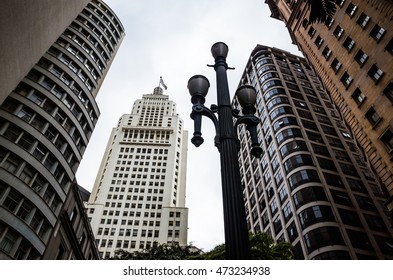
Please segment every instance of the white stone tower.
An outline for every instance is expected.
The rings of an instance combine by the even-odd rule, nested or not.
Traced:
[[[156,87],[152,94],[144,94],[142,98],[135,101],[131,114],[125,114],[120,118],[116,128],[112,130],[107,146],[87,207],[92,226],[100,252],[103,258],[113,257],[116,248],[132,251],[150,247],[155,241],[159,243],[174,243],[183,246],[187,245],[188,210],[185,206],[187,155],[187,144],[188,134],[183,129],[183,121],[176,112],[176,104],[165,95],[161,87]]]

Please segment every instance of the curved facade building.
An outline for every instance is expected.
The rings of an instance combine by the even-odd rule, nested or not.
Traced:
[[[291,242],[294,246],[296,259],[393,259],[393,237],[383,203],[386,199],[381,187],[363,158],[341,116],[324,89],[317,76],[304,59],[281,50],[258,45],[252,53],[241,80],[241,84],[252,84],[257,92],[257,109],[261,122],[258,133],[261,146],[265,152],[259,160],[250,155],[250,144],[245,128],[238,128],[241,141],[241,149],[239,153],[247,216],[249,228],[254,232],[265,231],[276,240]]]
[[[9,95],[0,107],[0,259],[81,259],[96,258],[98,254],[94,243],[90,242],[91,230],[82,220],[86,219],[82,205],[78,205],[75,183],[75,174],[98,118],[99,111],[95,98],[124,35],[124,30],[119,20],[107,5],[101,1],[93,0],[85,8],[65,30],[27,75]]]

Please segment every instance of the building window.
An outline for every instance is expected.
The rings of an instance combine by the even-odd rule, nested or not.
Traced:
[[[288,221],[293,215],[293,214],[290,203],[288,202],[283,208],[283,212],[285,221],[288,222]]]
[[[358,105],[359,106],[365,101],[366,97],[361,91],[359,88],[356,88],[352,95],[352,97],[354,100]]]
[[[393,37],[386,46],[385,49],[385,50],[391,53],[392,55],[393,53]]]
[[[322,54],[325,58],[327,61],[330,57],[332,52],[328,47],[329,46],[325,46],[324,50],[323,48]]]
[[[318,162],[321,168],[324,169],[333,171],[337,171],[337,169],[333,161],[329,159],[318,157],[317,158]]]
[[[282,107],[278,107],[278,108],[273,110],[270,114],[270,117],[273,122],[277,117],[278,117],[282,115],[293,114],[293,111],[291,107],[283,106]]]
[[[375,107],[370,107],[370,109],[366,112],[365,116],[372,125],[374,127],[380,122],[382,118],[379,115],[374,108]]]
[[[278,205],[275,199],[273,200],[272,201],[270,205],[270,208],[272,216],[274,216],[276,214],[278,209]]]
[[[283,203],[286,199],[288,196],[287,188],[285,186],[279,190],[279,192],[280,202]],[[263,201],[265,200],[263,199],[262,199]]]
[[[335,203],[337,204],[349,206],[353,206],[353,204],[350,197],[349,196],[346,192],[343,192],[335,190],[330,189],[330,192]]]
[[[14,212],[18,206],[20,202],[21,200],[22,202],[22,197],[19,193],[15,192],[10,192],[9,194],[4,201],[3,204],[10,212]]]
[[[314,166],[311,156],[303,154],[298,154],[290,158],[284,162],[284,167],[287,174],[291,172],[293,170],[300,166],[304,166],[308,165],[310,166]]]
[[[391,129],[389,128],[384,132],[380,138],[380,139],[383,143],[388,149],[390,153],[393,153],[393,133]]]
[[[357,6],[352,3],[349,3],[349,4],[345,12],[347,14],[351,17],[353,17],[357,9]]]
[[[269,111],[274,107],[280,104],[285,104],[283,103],[289,104],[289,102],[288,98],[279,96],[280,97],[277,97],[271,100],[267,105],[267,107]]]
[[[339,228],[335,227],[320,227],[322,228],[317,228],[312,230],[304,235],[304,239],[307,247],[308,252],[311,252],[318,249],[326,246],[337,245],[341,245],[345,244],[344,242],[341,234]]]
[[[376,216],[372,215],[367,215],[365,214],[364,216],[366,219],[368,226],[373,230],[383,232],[389,232],[384,222],[381,217]]]
[[[262,88],[263,92],[267,92],[265,91],[272,87],[277,86],[282,86],[282,84],[280,80],[270,80],[268,81],[264,84]]]
[[[306,19],[304,19],[302,23],[302,26],[306,29],[308,25],[308,20]]]
[[[286,126],[293,125],[297,125],[297,123],[296,118],[292,117],[285,117],[280,119],[273,124],[273,128],[274,132],[276,132],[280,129]]]
[[[24,108],[20,110],[17,114],[17,116],[26,121],[27,122],[28,122],[32,119],[34,114],[33,111],[32,111],[28,108]]]
[[[362,12],[357,21],[357,24],[361,26],[364,29],[366,27],[370,20],[370,17],[366,15],[366,14]]]
[[[16,141],[19,137],[22,131],[21,131],[19,127],[15,126],[16,125],[9,124],[8,128],[7,129],[3,134],[6,138],[13,142],[17,142]],[[25,136],[26,135],[26,131],[23,135]]]
[[[346,72],[345,71],[340,80],[345,87],[348,88],[352,82],[353,80],[353,78]]]
[[[289,185],[291,189],[292,190],[296,189],[299,186],[305,184],[309,182],[320,182],[319,176],[315,170],[305,169],[307,170],[302,170],[295,173],[290,176],[288,180],[289,181]]]
[[[311,121],[309,121],[302,119],[302,121],[303,127],[311,130],[318,131],[318,127],[316,126],[315,122]]]
[[[334,22],[334,18],[333,18],[329,16],[328,16],[325,22],[325,25],[330,29],[332,26]]]
[[[348,36],[345,40],[343,44],[343,45],[348,51],[349,53],[352,50],[355,44],[355,42],[352,38]]]
[[[386,97],[391,101],[392,104],[393,102],[393,83],[391,82],[389,82],[389,83],[386,87],[383,92]]]
[[[275,234],[277,235],[281,230],[282,228],[282,224],[280,218],[280,216],[278,216],[273,222]]]
[[[380,236],[375,235],[375,239],[382,253],[386,254],[393,255],[393,247],[392,249],[393,240],[392,238]]]
[[[337,73],[341,67],[342,64],[339,62],[337,58],[335,58],[331,64],[331,68],[333,69],[335,73]]]
[[[335,2],[340,8],[345,4],[346,0],[335,0]]]
[[[376,212],[377,209],[373,202],[370,198],[363,196],[355,195],[355,197],[356,201],[361,209],[368,211]]]
[[[312,39],[314,35],[315,35],[316,31],[311,25],[308,32],[308,34]]]
[[[364,232],[360,232],[353,230],[347,229],[347,233],[351,242],[353,247],[365,250],[373,251],[373,248],[370,241],[368,237]]]
[[[287,143],[280,148],[280,151],[281,155],[283,158],[292,153],[300,151],[308,151],[306,144],[302,141],[299,141],[295,140]]]
[[[376,24],[372,30],[371,29],[370,36],[373,38],[378,42],[380,41],[386,32],[386,30],[378,25]]]
[[[344,224],[353,226],[358,227],[362,227],[362,224],[359,218],[357,213],[354,211],[352,211],[344,209],[338,209],[341,219],[342,220]]]
[[[367,74],[376,82],[374,83],[378,83],[382,77],[384,73],[383,71],[374,64],[375,65],[372,65]]]
[[[338,25],[335,29],[333,33],[334,36],[338,39],[340,39],[342,36],[344,32],[344,29],[342,28]]]
[[[281,145],[285,140],[290,139],[297,137],[302,137],[302,134],[300,129],[294,128],[289,128],[282,131],[276,135],[276,139],[278,143],[278,145]]]
[[[317,47],[320,48],[323,42],[323,39],[318,35],[314,42]]]
[[[355,61],[362,67],[365,63],[368,57],[368,55],[364,53],[361,49],[359,49],[354,58],[355,58]]]
[[[319,155],[323,155],[324,156],[330,157],[330,154],[327,148],[324,146],[319,145],[315,144],[311,144],[314,152]]]
[[[298,236],[298,234],[296,226],[294,222],[293,222],[287,227],[287,231],[289,238],[290,242],[293,242]]]
[[[293,197],[296,209],[298,209],[302,206],[310,202],[319,201],[327,201],[327,198],[323,189],[324,188],[318,187],[308,187],[300,190],[293,195]]]
[[[298,214],[299,218],[302,228],[304,229],[314,224],[321,222],[335,221],[335,219],[332,211],[330,207],[328,206],[317,206],[319,205],[307,208]]]

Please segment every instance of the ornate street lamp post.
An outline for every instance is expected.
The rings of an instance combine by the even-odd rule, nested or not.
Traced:
[[[238,157],[239,141],[237,135],[237,126],[244,123],[250,134],[252,145],[251,153],[256,157],[260,157],[262,150],[259,145],[257,135],[257,126],[259,122],[258,118],[254,116],[255,112],[256,93],[253,87],[248,85],[241,86],[237,89],[236,94],[238,100],[243,109],[240,117],[238,110],[234,110],[231,105],[226,72],[228,68],[226,61],[228,50],[226,43],[218,42],[213,45],[211,49],[212,54],[215,60],[214,68],[216,72],[217,86],[217,105],[212,105],[209,109],[204,106],[205,100],[210,84],[207,78],[201,75],[196,75],[190,78],[188,82],[188,88],[191,95],[192,109],[191,117],[194,121],[194,132],[191,142],[198,148],[203,142],[201,130],[202,116],[206,116],[212,120],[216,128],[215,145],[220,153],[221,173],[223,202],[224,224],[225,233],[226,255],[226,259],[249,259],[249,245],[248,232],[240,175]],[[233,117],[238,118],[234,126],[233,122]],[[217,113],[218,117],[214,114]]]

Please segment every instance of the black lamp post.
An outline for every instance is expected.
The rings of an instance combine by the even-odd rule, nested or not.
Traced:
[[[217,84],[217,105],[212,105],[209,109],[204,106],[205,100],[210,84],[207,78],[201,75],[196,75],[190,78],[188,82],[188,88],[191,95],[192,109],[191,117],[194,121],[194,132],[191,142],[197,147],[201,145],[203,141],[201,130],[202,116],[206,116],[212,120],[216,128],[215,145],[220,153],[221,173],[223,200],[224,223],[225,233],[226,255],[226,259],[249,259],[249,244],[248,231],[240,175],[238,157],[239,141],[237,135],[237,126],[240,124],[245,124],[247,129],[250,133],[252,144],[252,148],[251,153],[258,158],[262,154],[262,150],[259,145],[257,137],[257,132],[256,128],[259,122],[258,118],[254,116],[255,111],[256,93],[252,86],[246,85],[239,87],[236,92],[237,99],[243,108],[241,117],[238,110],[234,110],[231,105],[226,72],[229,67],[226,62],[226,57],[229,49],[225,43],[219,42],[213,45],[211,49],[215,61],[214,68],[216,72]],[[238,118],[234,126],[233,117]],[[217,112],[218,119],[215,114]]]

